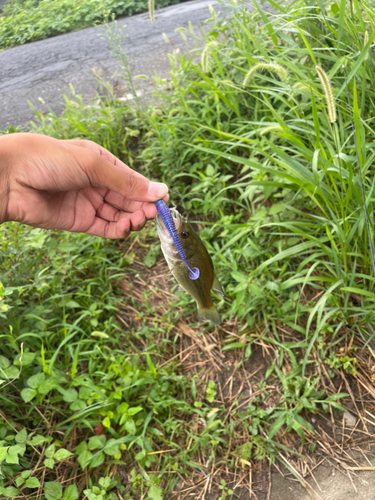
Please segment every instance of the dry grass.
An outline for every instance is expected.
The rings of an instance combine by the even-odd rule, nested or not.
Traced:
[[[330,394],[346,391],[351,396],[340,402],[356,419],[355,427],[349,427],[340,411],[334,410],[329,414],[320,413],[304,416],[315,427],[316,435],[307,431],[305,444],[301,447],[300,439],[295,433],[280,431],[276,437],[277,441],[299,455],[280,450],[279,458],[273,466],[279,473],[293,481],[297,480],[319,499],[319,483],[313,487],[305,480],[309,478],[315,479],[314,472],[319,465],[326,463],[352,479],[363,470],[374,470],[371,460],[375,444],[375,346],[364,349],[360,341],[356,341],[355,350],[353,345],[340,345],[337,349],[338,355],[343,356],[348,352],[357,359],[357,374],[349,375],[342,370],[336,370],[334,379],[329,377],[326,366],[317,362],[309,370],[319,370],[321,380],[319,390],[323,388]],[[178,321],[169,328],[168,335],[171,339],[177,335],[179,340],[173,344],[175,350],[166,351],[158,366],[162,367],[169,363],[177,364],[179,373],[192,377],[199,373],[202,383],[214,380],[219,391],[212,406],[226,408],[225,423],[236,426],[236,417],[238,410],[245,410],[253,399],[266,390],[270,396],[264,401],[265,409],[272,407],[281,399],[278,379],[268,379],[266,387],[263,382],[266,370],[278,354],[276,347],[263,339],[264,325],[257,325],[254,332],[244,334],[236,319],[217,328],[207,330],[203,325],[189,326],[197,320],[192,317],[186,317],[181,309],[177,311]],[[224,479],[228,488],[234,489],[233,498],[251,498],[266,500],[270,499],[271,483],[271,469],[266,459],[259,462],[240,459],[234,450],[249,440],[242,426],[236,428],[236,438],[229,442],[227,451],[208,470],[206,466],[208,457],[198,453],[194,460],[202,469],[191,469],[191,474],[180,478],[178,486],[171,494],[171,498],[181,500],[192,498],[211,500],[219,497],[219,485]],[[147,302],[156,308],[149,322],[158,322],[160,326],[158,336],[164,336],[162,318],[169,311],[172,297],[170,290],[174,283],[162,256],[150,270],[142,263],[142,255],[147,251],[142,247],[137,247],[138,260],[133,263],[131,273],[122,281],[121,286],[125,298],[131,295],[135,299],[137,306],[124,305],[119,318],[127,330],[138,323],[140,311],[144,311],[144,294],[147,289]],[[244,362],[244,348],[224,351],[223,347],[230,341],[246,342],[250,338],[255,339],[255,348],[250,358]],[[283,342],[295,340],[297,333],[280,323],[278,333]],[[195,418],[186,424],[196,433],[202,430],[200,421]],[[282,371],[287,372],[290,367],[285,361]]]

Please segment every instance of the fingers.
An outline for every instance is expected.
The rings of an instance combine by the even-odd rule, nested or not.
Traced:
[[[143,211],[147,219],[151,219],[155,217],[157,210],[154,203],[140,202],[128,199],[118,194],[113,191],[100,193],[105,197],[105,201],[110,204],[126,212],[130,212],[131,213],[139,210]],[[166,202],[168,199],[168,195],[164,199]]]
[[[168,187],[163,183],[149,181],[147,178],[131,169],[104,148],[90,141],[79,141],[62,141],[65,146],[73,149],[80,168],[84,171],[88,178],[91,186],[106,188],[120,195],[133,201],[148,202],[153,202],[159,199],[167,197]]]
[[[112,222],[106,221],[98,217],[96,217],[93,224],[85,232],[92,235],[110,239],[120,239],[125,238],[129,235],[130,231],[130,223],[127,218],[123,218],[116,222]]]
[[[125,216],[121,218],[116,222],[107,221],[98,217],[95,218],[93,223],[85,232],[92,235],[110,239],[122,239],[127,237],[132,229],[134,231],[142,229],[146,221],[142,212],[136,212],[135,214],[131,214],[131,221]]]
[[[102,203],[96,211],[96,216],[99,218],[109,222],[118,222],[123,219],[127,219],[130,223],[130,231],[137,231],[142,230],[146,223],[146,218],[144,212],[141,210],[135,211],[134,213],[130,213],[124,212],[115,208],[111,205],[106,203]]]

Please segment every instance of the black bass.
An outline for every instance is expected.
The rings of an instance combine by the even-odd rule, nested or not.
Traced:
[[[198,279],[191,279],[189,276],[189,271],[182,259],[173,241],[173,239],[159,214],[156,215],[156,224],[157,230],[161,243],[161,248],[170,270],[180,286],[194,298],[197,304],[197,315],[200,320],[207,319],[216,324],[221,324],[220,316],[213,303],[211,295],[211,289],[222,295],[224,295],[220,284],[214,273],[214,269],[211,257],[199,236],[193,229],[190,224],[186,222],[176,209],[170,209],[178,236],[190,267],[199,269],[199,275]]]

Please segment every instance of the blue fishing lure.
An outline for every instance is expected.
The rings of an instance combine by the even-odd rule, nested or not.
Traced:
[[[161,218],[170,235],[171,236],[181,258],[189,271],[189,277],[191,280],[195,280],[199,278],[200,272],[198,268],[190,268],[184,251],[176,229],[172,215],[169,208],[163,200],[157,200],[155,203],[156,207]]]

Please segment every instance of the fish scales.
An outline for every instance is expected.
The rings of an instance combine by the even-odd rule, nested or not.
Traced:
[[[199,319],[208,319],[219,325],[221,321],[220,316],[216,309],[211,296],[211,290],[214,290],[223,295],[222,289],[215,275],[212,260],[207,250],[198,234],[194,231],[190,224],[183,219],[176,209],[171,209],[176,229],[190,267],[199,269],[200,273],[199,278],[195,280],[189,279],[189,271],[180,256],[172,238],[159,215],[156,216],[156,222],[157,230],[161,243],[161,247],[169,268],[175,278],[183,289],[191,295],[195,300],[197,304],[197,314]]]

